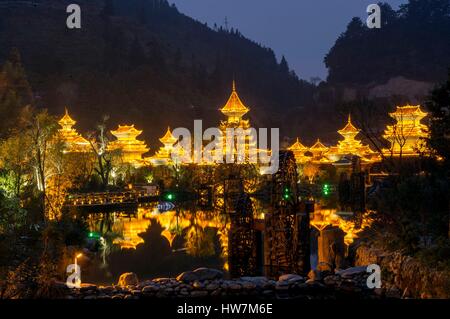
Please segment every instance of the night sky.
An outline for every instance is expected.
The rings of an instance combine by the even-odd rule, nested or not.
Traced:
[[[318,76],[324,80],[328,74],[323,61],[324,57],[340,34],[345,31],[346,26],[355,15],[366,19],[367,15],[366,10],[368,4],[377,3],[378,0],[240,0],[169,0],[169,2],[174,3],[181,12],[202,22],[207,22],[210,27],[215,24],[224,26],[225,17],[227,17],[229,27],[237,28],[245,36],[265,46],[272,48],[279,58],[285,55],[291,67],[300,77],[308,80],[312,77]],[[408,2],[406,0],[387,0],[396,10],[400,4]]]

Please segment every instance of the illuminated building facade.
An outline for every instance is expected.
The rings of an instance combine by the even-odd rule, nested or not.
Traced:
[[[288,150],[293,151],[297,164],[305,164],[310,162],[316,164],[331,164],[338,163],[348,156],[358,155],[364,163],[373,163],[379,161],[380,158],[376,152],[372,151],[368,145],[364,145],[361,141],[356,138],[360,131],[353,124],[349,115],[347,123],[338,133],[344,138],[340,140],[336,146],[327,147],[318,139],[314,145],[309,148],[300,143],[298,139]]]
[[[309,148],[303,145],[299,140],[299,138],[297,138],[295,143],[287,149],[293,152],[295,159],[298,164],[303,164],[307,162],[311,159],[310,157],[305,155],[305,153],[309,151]]]
[[[66,108],[65,114],[58,122],[61,128],[58,131],[61,139],[65,142],[65,152],[68,153],[85,152],[89,152],[91,147],[89,141],[84,138],[78,133],[74,127],[77,122],[71,118]]]
[[[144,165],[145,163],[142,156],[150,150],[146,145],[144,141],[138,140],[137,138],[142,132],[141,130],[137,130],[133,125],[119,125],[118,129],[110,132],[118,139],[108,144],[108,150],[112,151],[116,150],[120,150],[121,152],[123,163],[132,165],[138,167]]]
[[[344,128],[338,131],[338,132],[344,139],[338,142],[337,146],[331,147],[327,155],[330,160],[334,162],[338,161],[347,155],[355,155],[360,157],[362,161],[368,163],[372,163],[380,160],[380,158],[376,152],[372,151],[369,145],[363,145],[361,141],[355,138],[361,131],[355,127],[351,121],[351,116],[349,115],[347,124]]]
[[[429,131],[427,126],[421,123],[421,120],[427,116],[427,113],[422,111],[420,105],[414,106],[409,105],[401,107],[398,106],[395,112],[390,113],[390,116],[397,122],[393,125],[388,125],[383,136],[387,140],[389,141],[390,145],[389,149],[383,149],[383,154],[386,156],[401,157],[399,156],[410,157],[419,156],[420,152],[424,149],[424,144],[423,139],[428,137]]]
[[[237,92],[235,83],[233,80],[232,92],[227,102],[220,110],[228,119],[225,121],[221,121],[219,127],[221,134],[218,138],[217,145],[223,149],[222,154],[218,155],[223,159],[223,162],[226,162],[226,155],[232,156],[236,159],[238,163],[250,163],[254,164],[258,163],[258,153],[263,152],[268,153],[268,150],[259,150],[257,147],[256,134],[251,134],[251,126],[248,119],[243,119],[243,116],[251,110],[243,104]],[[227,138],[227,130],[234,130],[233,140],[232,141]],[[214,159],[218,159],[217,155],[213,152],[210,156]],[[244,149],[243,153],[238,151]]]
[[[154,165],[167,165],[172,164],[172,161],[171,156],[175,149],[174,146],[177,142],[179,140],[175,138],[172,133],[169,126],[168,130],[167,131],[163,137],[159,139],[163,146],[158,150],[154,156],[150,158],[150,162]]]
[[[329,161],[327,157],[326,156],[327,151],[328,153],[329,148],[324,145],[320,140],[321,139],[317,139],[316,143],[312,146],[309,149],[309,151],[312,155],[312,161],[316,163],[329,163]]]

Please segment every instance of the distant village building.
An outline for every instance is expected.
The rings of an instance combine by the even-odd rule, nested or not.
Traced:
[[[159,139],[163,146],[156,152],[154,156],[149,159],[152,164],[156,166],[161,165],[166,165],[173,164],[172,158],[172,154],[174,151],[174,146],[178,141],[178,139],[174,137],[169,127],[163,137]]]
[[[87,140],[80,135],[74,127],[76,121],[71,118],[68,111],[66,107],[65,114],[58,122],[61,128],[58,131],[60,138],[64,141],[65,145],[65,153],[88,152],[91,150],[91,146],[88,140]]]
[[[312,155],[312,161],[316,163],[329,163],[329,162],[328,158],[324,155],[328,152],[329,148],[324,145],[320,140],[321,139],[317,139],[316,143],[312,146],[309,149],[309,153],[313,154]]]
[[[311,160],[310,156],[305,155],[305,153],[309,151],[309,148],[303,145],[299,140],[299,138],[297,138],[295,143],[287,149],[293,152],[295,159],[298,164],[303,164]]]
[[[361,141],[356,138],[360,131],[352,124],[350,114],[347,123],[344,128],[337,132],[344,138],[340,140],[336,146],[327,147],[318,139],[314,145],[309,148],[300,143],[298,139],[288,150],[292,150],[298,164],[312,163],[317,164],[333,164],[340,165],[353,156],[357,156],[361,158],[362,162],[367,163],[372,163],[380,160],[380,158],[376,152],[372,151],[368,145],[364,145]]]
[[[233,155],[237,155],[237,148],[238,138],[234,139],[232,148],[228,145],[230,141],[227,141],[226,134],[227,136],[227,129],[242,129],[245,135],[244,147],[245,149],[245,158],[242,162],[251,163],[257,163],[257,141],[249,134],[250,124],[248,119],[244,120],[242,117],[251,110],[245,106],[240,99],[236,90],[235,82],[233,80],[232,92],[227,102],[220,110],[227,117],[227,121],[221,121],[219,127],[222,134],[219,139],[219,143],[223,146],[223,154],[224,162],[228,146]]]
[[[118,129],[111,131],[111,132],[117,139],[117,140],[110,142],[108,146],[108,150],[112,151],[117,150],[121,150],[122,159],[123,163],[128,164],[138,167],[145,165],[145,163],[143,159],[143,155],[149,151],[149,149],[144,141],[138,140],[137,138],[142,132],[142,130],[138,130],[132,125],[119,125]]]
[[[424,139],[429,136],[429,130],[427,126],[421,123],[421,120],[427,116],[427,113],[422,111],[420,105],[414,106],[409,105],[401,107],[397,106],[396,111],[389,114],[396,122],[394,125],[388,125],[383,136],[390,144],[390,148],[383,149],[383,153],[386,157],[390,156],[397,157],[412,157],[419,156],[424,149]]]
[[[371,163],[376,162],[380,160],[380,156],[375,152],[371,149],[369,145],[363,145],[361,141],[355,138],[361,131],[355,127],[351,121],[351,116],[349,115],[347,124],[344,128],[338,131],[338,132],[344,139],[338,142],[338,145],[330,148],[327,157],[333,162],[339,161],[345,156],[350,156],[355,155],[360,157],[361,161],[367,163]]]
[[[250,163],[254,164],[258,163],[258,155],[261,153],[270,154],[270,150],[257,149],[257,142],[254,135],[251,134],[251,126],[248,119],[243,119],[243,116],[251,110],[243,104],[237,92],[235,83],[233,80],[232,92],[227,102],[220,110],[227,117],[227,121],[221,121],[219,127],[221,134],[219,137],[216,145],[221,146],[222,150],[221,154],[217,155],[213,151],[210,155],[213,160],[212,162],[206,164],[213,164],[219,158],[226,162],[226,155],[233,156],[239,163]],[[231,141],[227,140],[227,130],[232,129],[234,130],[234,139]],[[237,145],[241,143],[243,138],[244,145],[240,146],[244,151],[243,154],[239,154],[239,150]],[[238,158],[239,155],[242,157]]]
[[[360,130],[353,125],[350,114],[347,123],[338,133],[344,138],[335,146],[327,147],[318,139],[314,145],[308,148],[299,142],[298,137],[295,143],[287,149],[293,151],[297,164],[304,164],[308,163],[321,164],[332,164],[336,166],[348,166],[351,162],[352,156],[358,156],[362,164],[369,164],[381,161],[381,155],[371,149],[369,145],[366,145],[356,138]],[[418,157],[425,148],[425,143],[424,139],[429,136],[429,131],[427,126],[421,123],[421,120],[428,115],[420,109],[420,106],[409,106],[397,107],[396,111],[389,115],[397,121],[394,125],[388,125],[383,136],[390,143],[390,147],[382,150],[384,156],[402,157]]]

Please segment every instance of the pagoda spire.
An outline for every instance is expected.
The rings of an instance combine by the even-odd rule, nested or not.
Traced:
[[[80,135],[74,127],[76,121],[71,118],[68,111],[68,107],[65,107],[65,114],[58,122],[61,128],[58,131],[63,141],[65,142],[66,146],[65,152],[85,152],[89,151],[90,143]]]
[[[240,99],[238,94],[236,90],[236,84],[234,80],[233,79],[232,86],[232,92],[226,104],[221,108],[221,112],[228,117],[228,122],[235,123],[235,122],[239,122],[246,113],[248,113],[249,109],[243,103]]]
[[[169,145],[171,146],[178,141],[173,135],[170,129],[170,126],[169,126],[165,134],[162,138],[160,138],[161,143],[163,143],[165,145]]]
[[[143,162],[142,155],[150,151],[145,142],[137,139],[137,138],[143,131],[135,128],[134,124],[132,125],[119,125],[117,129],[109,132],[117,138],[117,140],[110,142],[108,146],[109,150],[113,151],[118,149],[122,151],[122,158],[123,162],[127,164],[131,164],[136,167],[141,166]]]

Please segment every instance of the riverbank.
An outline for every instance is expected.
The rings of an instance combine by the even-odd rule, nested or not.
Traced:
[[[450,271],[446,270],[439,270],[432,265],[426,265],[416,258],[406,255],[399,251],[389,251],[384,248],[379,247],[373,243],[362,243],[356,248],[355,259],[355,265],[378,264],[382,271],[382,284],[385,290],[392,295],[403,298],[440,299],[450,299]]]
[[[387,297],[382,289],[369,289],[366,284],[368,274],[365,267],[354,267],[336,273],[312,271],[305,277],[294,274],[281,275],[276,281],[265,277],[244,277],[228,280],[223,278],[223,273],[218,270],[206,268],[200,268],[193,271],[184,272],[175,278],[161,278],[140,282],[135,274],[127,273],[122,275],[117,285],[109,286],[99,286],[84,283],[80,289],[69,289],[64,283],[58,283],[59,288],[64,291],[62,297],[68,299],[134,299],[157,298],[223,298],[240,296],[264,299],[288,299],[292,298],[301,299],[379,299]]]

